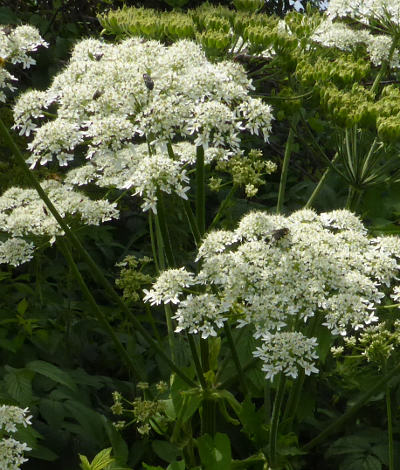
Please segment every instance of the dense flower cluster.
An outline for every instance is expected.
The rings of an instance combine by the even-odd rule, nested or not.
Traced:
[[[19,26],[13,29],[7,26],[0,26],[0,102],[5,102],[6,98],[4,91],[2,89],[7,88],[12,91],[16,89],[11,83],[17,79],[5,69],[4,65],[7,61],[13,64],[21,64],[25,70],[35,63],[35,60],[29,56],[29,53],[36,51],[39,46],[47,47],[47,43],[40,37],[38,30],[34,27],[27,25]]]
[[[230,62],[211,63],[197,44],[184,40],[167,47],[156,41],[144,41],[137,37],[115,45],[92,39],[85,40],[76,45],[69,64],[54,80],[46,92],[30,91],[21,96],[14,108],[15,127],[22,134],[34,136],[28,147],[32,153],[29,161],[33,167],[39,161],[44,164],[56,158],[60,165],[66,165],[78,155],[84,155],[88,163],[72,172],[68,180],[74,184],[84,184],[88,181],[94,181],[101,186],[112,185],[122,188],[132,188],[133,192],[144,197],[143,209],[155,208],[157,191],[174,192],[184,198],[187,188],[186,166],[196,162],[196,147],[204,146],[206,163],[216,160],[228,158],[239,149],[241,132],[245,130],[268,139],[272,119],[271,108],[259,99],[250,97],[248,92],[254,88],[241,65]],[[54,110],[58,113],[53,120],[47,118]]]
[[[31,450],[26,444],[18,441],[6,435],[14,432],[15,434],[18,425],[26,426],[31,424],[30,420],[33,417],[29,415],[29,409],[22,409],[16,406],[1,405],[0,408],[0,432],[2,433],[2,437],[0,440],[0,468],[6,470],[18,470],[22,464],[28,460],[24,456],[24,452]]]
[[[400,25],[400,3],[396,1],[380,0],[355,1],[343,0],[332,0],[329,4],[326,14],[326,18],[318,27],[312,36],[312,40],[326,47],[334,47],[346,51],[353,51],[358,47],[363,47],[367,53],[373,65],[378,66],[388,60],[393,41],[397,36],[396,32]],[[397,46],[390,57],[390,67],[395,68],[400,68],[400,58]],[[362,26],[355,29],[339,20],[348,18],[355,20]]]
[[[0,263],[6,263],[16,266],[31,259],[33,254],[34,244],[24,240],[23,237],[44,237],[53,243],[57,235],[64,235],[62,231],[54,217],[49,213],[42,200],[34,189],[25,189],[17,187],[12,187],[4,192],[0,197],[0,230],[12,237],[4,242],[0,242]],[[101,223],[118,217],[118,211],[115,204],[105,200],[92,200],[85,195],[74,190],[73,186],[53,180],[46,180],[41,185],[59,212],[64,217],[74,217],[86,224],[97,225]]]
[[[238,327],[250,325],[254,328],[254,336],[263,342],[255,354],[261,358],[268,378],[272,378],[280,370],[293,378],[299,366],[308,374],[317,371],[314,365],[316,340],[312,338],[300,338],[300,332],[309,321],[317,321],[331,330],[332,334],[345,336],[348,332],[361,329],[377,320],[376,307],[384,296],[382,286],[389,286],[399,273],[400,241],[395,237],[368,238],[364,227],[356,216],[343,209],[318,215],[310,210],[301,210],[287,217],[255,211],[242,218],[237,229],[233,231],[215,231],[207,235],[199,249],[197,261],[201,262],[201,268],[196,276],[182,269],[164,271],[144,299],[153,304],[172,302],[178,305],[174,317],[177,323],[176,331],[186,330],[191,333],[200,333],[203,338],[216,335],[218,330],[228,319],[235,320]],[[191,292],[187,295],[183,294],[189,286]]]
[[[358,21],[364,24],[374,26],[377,22],[380,26],[389,24],[400,26],[400,2],[397,0],[331,0],[327,9],[328,16],[333,19],[347,17]]]

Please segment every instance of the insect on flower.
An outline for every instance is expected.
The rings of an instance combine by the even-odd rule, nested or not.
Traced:
[[[285,227],[282,228],[274,230],[271,234],[271,238],[276,241],[277,241],[286,236],[289,232],[289,228]]]
[[[143,79],[146,86],[150,91],[153,90],[154,86],[154,82],[152,78],[146,73],[143,74]]]

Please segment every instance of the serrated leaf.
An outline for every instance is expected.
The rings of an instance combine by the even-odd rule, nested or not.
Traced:
[[[6,366],[7,373],[4,378],[6,385],[7,391],[11,397],[15,400],[22,406],[26,406],[30,404],[32,400],[32,383],[33,373],[25,369],[15,369],[9,366]]]
[[[96,455],[93,459],[90,466],[91,470],[102,470],[115,460],[111,456],[111,454],[112,448],[106,448],[108,449],[104,449],[97,454]]]
[[[32,361],[27,364],[26,368],[35,372],[43,375],[58,383],[62,384],[74,391],[78,391],[76,385],[69,375],[64,371],[58,367],[50,363],[44,361],[36,360],[37,361]]]
[[[360,456],[351,457],[347,457],[340,465],[339,470],[381,470],[382,466],[381,462],[375,457],[370,455]]]
[[[81,469],[84,470],[91,470],[91,467],[89,462],[86,456],[79,454],[79,457],[81,461],[80,466]]]
[[[370,448],[370,443],[367,439],[357,436],[346,436],[339,439],[332,444],[329,448],[325,454],[326,459],[327,458],[338,455],[363,453]]]

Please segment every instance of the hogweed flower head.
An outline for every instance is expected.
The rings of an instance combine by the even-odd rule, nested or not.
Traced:
[[[253,212],[243,217],[235,231],[214,231],[206,236],[198,252],[197,261],[201,264],[198,273],[192,277],[185,271],[178,270],[164,271],[144,299],[154,304],[171,300],[178,305],[173,318],[177,321],[177,332],[184,331],[199,334],[204,338],[217,335],[219,330],[228,319],[239,327],[251,325],[254,336],[263,342],[256,355],[262,359],[267,377],[272,378],[278,370],[293,378],[300,367],[308,374],[316,372],[314,363],[316,338],[299,339],[302,329],[311,321],[315,321],[331,330],[332,334],[345,336],[350,332],[361,330],[378,320],[376,309],[386,294],[381,286],[389,288],[398,275],[400,264],[400,240],[396,237],[368,238],[366,230],[358,217],[345,210],[340,210],[319,214],[311,210],[300,210],[287,217],[280,215],[270,215],[264,212]],[[269,343],[278,351],[288,349],[290,358],[285,357],[283,352],[270,357]],[[185,274],[180,285],[177,272]],[[170,276],[178,283],[165,283]]]
[[[7,88],[11,91],[15,91],[15,87],[11,84],[18,79],[6,70],[5,65],[9,62],[13,64],[21,64],[25,70],[37,62],[28,54],[36,51],[39,46],[47,47],[48,45],[41,37],[38,31],[34,26],[24,25],[13,29],[6,26],[0,26],[0,102],[5,102],[6,98],[4,91],[2,89]]]
[[[127,188],[144,199],[143,209],[156,211],[157,191],[173,192],[185,199],[188,188],[187,166],[196,162],[196,147],[203,146],[205,150],[205,163],[228,159],[239,150],[241,133],[246,130],[267,140],[271,129],[272,113],[270,107],[257,98],[252,98],[249,94],[253,87],[242,66],[231,62],[210,63],[198,44],[184,39],[167,47],[156,41],[144,41],[139,38],[133,38],[114,45],[92,39],[83,40],[75,46],[68,66],[56,77],[48,90],[43,92],[29,91],[21,96],[14,108],[15,127],[22,134],[33,136],[29,146],[31,156],[28,161],[33,168],[38,162],[45,164],[56,159],[60,165],[68,166],[77,152],[84,153],[87,160],[86,164],[72,171],[68,180],[74,184],[86,184],[89,180],[101,186],[114,186],[122,189]],[[49,118],[48,108],[56,108],[57,116],[53,119]]]
[[[6,233],[10,238],[0,243],[0,263],[6,263],[16,266],[31,259],[33,255],[34,247],[32,240],[38,237],[43,237],[53,244],[57,236],[64,235],[56,220],[48,211],[42,200],[34,189],[25,189],[17,187],[11,187],[0,196],[0,231]],[[118,211],[115,204],[105,200],[92,200],[82,193],[75,191],[72,185],[64,184],[55,180],[47,180],[42,183],[43,188],[63,218],[67,216],[71,219],[76,219],[88,225],[97,225],[101,223],[118,217]]]

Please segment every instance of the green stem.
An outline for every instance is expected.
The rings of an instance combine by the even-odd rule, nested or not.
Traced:
[[[204,372],[205,372],[209,371],[210,367],[209,362],[209,346],[208,341],[209,340],[200,338],[200,348],[202,367]]]
[[[172,247],[172,245],[169,233],[168,226],[166,222],[165,213],[165,209],[163,195],[161,191],[158,191],[157,198],[158,196],[157,213],[157,217],[159,225],[160,233],[162,237],[164,250],[165,252],[165,256],[169,266],[174,266],[175,262]]]
[[[280,413],[283,401],[285,389],[285,385],[286,379],[285,375],[281,371],[279,378],[277,390],[274,401],[269,439],[269,445],[270,459],[271,467],[273,468],[276,462],[276,449],[278,433]]]
[[[201,241],[201,235],[197,225],[197,222],[192,210],[192,209],[188,200],[183,200],[183,204],[186,216],[188,220],[191,231],[196,245],[197,247],[200,243]]]
[[[149,212],[149,228],[151,244],[153,257],[156,269],[158,273],[160,272],[160,268],[157,255],[156,244],[156,237],[154,231],[153,217],[154,217],[152,212],[150,210]]]
[[[233,361],[234,361],[244,395],[247,396],[248,394],[248,389],[246,383],[245,376],[243,372],[238,354],[234,342],[230,326],[226,321],[224,324],[224,329],[229,346],[232,354]]]
[[[308,451],[322,442],[329,436],[336,431],[352,417],[356,414],[361,407],[373,396],[377,394],[389,381],[394,376],[400,372],[400,363],[387,373],[364,393],[353,406],[336,420],[328,426],[316,437],[306,444],[303,448],[304,451]]]
[[[310,197],[304,208],[310,208],[313,204],[315,199],[319,193],[325,183],[327,178],[332,170],[332,166],[330,166],[325,170],[325,171],[322,176],[316,187]],[[339,153],[336,153],[331,162],[332,165],[337,161],[339,157]]]
[[[136,379],[144,380],[143,376],[136,366],[131,356],[127,352],[118,338],[104,313],[102,311],[97,304],[82,276],[78,268],[66,243],[61,236],[57,241],[64,256],[69,266],[83,293],[90,305],[99,322],[103,325],[113,342],[116,349],[122,357],[128,368],[132,370]]]
[[[346,207],[349,211],[356,212],[357,209],[360,203],[363,192],[363,191],[357,189],[352,186],[349,186],[348,193],[347,201],[346,203]]]
[[[386,73],[394,54],[397,45],[398,39],[397,35],[395,35],[392,42],[387,60],[383,61],[382,65],[377,75],[371,88],[371,92],[375,95],[377,95],[379,86],[382,78]]]
[[[191,379],[184,374],[176,364],[172,362],[159,344],[153,340],[151,336],[136,317],[132,315],[129,309],[123,301],[92,258],[84,248],[79,240],[66,223],[50,200],[45,192],[36,178],[26,165],[24,157],[8,131],[2,120],[0,118],[0,132],[3,137],[5,142],[11,150],[25,175],[39,195],[50,212],[63,230],[67,238],[82,258],[88,265],[89,269],[95,280],[104,287],[105,291],[109,296],[126,314],[130,316],[132,322],[137,331],[142,335],[148,344],[168,365],[168,366],[188,384],[195,387],[196,385]]]
[[[194,339],[192,335],[193,334],[187,333],[187,337],[193,360],[197,375],[202,388],[205,390],[207,389],[207,385],[205,380],[203,371],[201,363],[199,357]]]
[[[276,209],[277,213],[281,213],[283,207],[287,180],[289,163],[292,151],[296,125],[299,119],[299,115],[297,113],[293,118],[291,124],[288,137],[286,143],[283,163],[282,166],[277,205]]]
[[[394,470],[394,457],[393,434],[392,412],[391,399],[391,389],[389,385],[390,384],[386,384],[385,393],[386,402],[387,418],[388,445],[388,450],[389,470]],[[385,371],[387,370],[385,365]]]
[[[203,146],[198,146],[196,149],[196,212],[197,224],[201,237],[205,232],[205,179],[204,156],[204,150]]]

